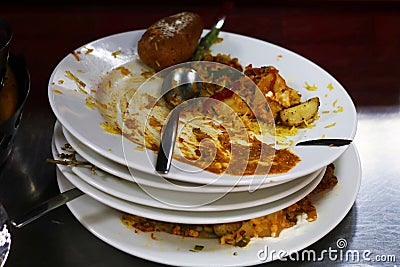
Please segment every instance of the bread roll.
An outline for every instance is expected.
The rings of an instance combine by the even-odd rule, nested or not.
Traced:
[[[203,23],[202,19],[198,14],[190,12],[183,12],[161,19],[150,26],[144,33],[138,43],[138,53],[141,60],[147,65],[157,71],[159,71],[170,66],[188,61],[189,61],[196,48],[202,33],[203,27]]]

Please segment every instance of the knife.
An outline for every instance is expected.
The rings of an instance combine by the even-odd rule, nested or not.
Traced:
[[[325,139],[318,139],[303,141],[296,144],[296,146],[327,146],[336,147],[340,146],[349,145],[352,141],[353,140],[345,139],[327,139],[323,138]]]
[[[42,216],[52,210],[59,207],[76,198],[84,194],[85,193],[77,188],[73,188],[57,195],[35,207],[20,217],[13,220],[11,222],[12,225],[17,228],[20,228],[24,226]]]

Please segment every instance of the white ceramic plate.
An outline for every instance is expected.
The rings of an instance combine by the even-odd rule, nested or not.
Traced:
[[[119,220],[120,212],[101,203],[88,196],[83,196],[66,204],[74,215],[90,232],[100,239],[114,247],[132,255],[152,261],[175,266],[246,266],[259,264],[278,259],[270,257],[260,260],[258,256],[260,251],[265,251],[267,247],[269,251],[295,252],[304,249],[322,238],[341,222],[351,208],[357,196],[361,181],[361,169],[359,157],[355,145],[351,146],[335,163],[336,168],[335,172],[338,177],[339,183],[335,188],[315,203],[318,214],[317,220],[311,223],[304,223],[283,231],[278,239],[268,238],[252,240],[250,246],[245,248],[239,248],[226,245],[219,245],[218,241],[209,239],[184,238],[163,233],[156,233],[153,239],[150,233],[136,233],[131,229],[127,229]],[[58,180],[61,192],[73,186],[59,175]],[[191,252],[195,245],[203,245],[204,249],[198,253]]]
[[[221,223],[230,222],[262,216],[284,208],[300,200],[312,191],[318,184],[323,176],[321,175],[316,178],[307,185],[301,189],[288,196],[266,204],[237,210],[228,210],[223,212],[217,211],[200,211],[182,210],[162,209],[135,203],[114,196],[99,190],[85,182],[71,171],[70,167],[58,164],[57,167],[57,175],[58,179],[68,181],[85,193],[100,202],[118,210],[157,220],[172,222],[195,224]],[[54,156],[57,152],[53,141],[52,149]]]
[[[125,212],[157,220],[180,223],[197,224],[210,224],[231,222],[253,218],[266,215],[282,209],[293,204],[301,199],[311,192],[318,184],[322,177],[318,177],[306,186],[294,193],[284,198],[266,204],[253,207],[236,210],[218,211],[201,211],[181,210],[163,209],[139,204],[118,198],[97,189],[93,187],[81,179],[72,172],[59,165],[57,175],[59,179],[64,179],[75,186],[88,195],[100,202],[112,208]]]
[[[238,186],[222,186],[210,184],[189,183],[171,179],[160,179],[159,176],[139,171],[130,170],[125,166],[102,156],[89,148],[74,137],[57,121],[55,125],[55,134],[56,140],[61,148],[66,143],[70,144],[78,154],[84,158],[93,165],[107,173],[132,182],[133,181],[142,186],[149,187],[147,186],[163,189],[199,193],[224,193],[228,191],[230,192],[253,191],[255,190],[248,185]],[[262,189],[279,185],[289,181],[281,179],[279,181],[271,180],[258,186],[257,189]],[[304,178],[311,175],[317,175],[320,170],[318,170],[310,174],[297,178],[298,179]],[[57,134],[60,126],[62,129],[62,133]]]
[[[168,190],[136,184],[131,181],[124,180],[119,178],[97,170],[93,172],[90,167],[71,167],[72,172],[88,184],[99,190],[116,197],[135,203],[163,209],[199,211],[221,211],[242,209],[252,207],[269,203],[285,197],[303,188],[313,180],[323,176],[325,168],[305,177],[299,178],[280,185],[263,189],[259,189],[253,192],[246,191],[238,192],[229,192],[229,187],[226,192],[217,193],[213,193],[182,191],[172,192]],[[62,148],[66,140],[61,138],[61,129],[56,128],[53,138],[56,150],[52,157],[57,158],[57,153],[65,153]],[[78,153],[77,160],[86,161],[86,159],[79,156]]]
[[[101,125],[105,121],[97,110],[88,108],[85,101],[90,97],[96,97],[94,91],[105,74],[116,67],[138,59],[136,51],[136,45],[144,30],[140,30],[112,35],[95,41],[78,48],[74,54],[69,54],[57,65],[50,78],[48,89],[49,102],[57,118],[70,133],[93,150],[108,158],[121,164],[126,164],[134,169],[153,174],[156,157],[155,152],[148,155],[145,151],[137,149],[138,145],[123,139],[120,135],[115,135],[105,132]],[[312,62],[293,52],[267,42],[232,33],[221,32],[222,42],[214,45],[212,49],[213,53],[224,53],[238,58],[243,67],[251,63],[254,67],[271,65],[277,68],[290,86],[299,91],[304,99],[316,96],[320,97],[320,117],[316,122],[314,128],[304,130],[292,139],[295,143],[301,140],[325,137],[353,139],[356,132],[357,119],[355,107],[350,97],[340,83],[327,72]],[[218,179],[218,183],[222,185],[259,185],[273,180],[277,181],[297,178],[318,170],[335,160],[345,151],[348,147],[294,147],[290,149],[301,158],[301,162],[287,173],[274,175],[250,177],[221,177],[205,171],[194,175],[173,166],[166,177],[193,183],[211,183]],[[305,82],[315,86],[318,90],[312,91],[306,89]],[[80,56],[78,61],[74,55]]]

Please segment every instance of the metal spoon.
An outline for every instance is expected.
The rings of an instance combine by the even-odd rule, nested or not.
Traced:
[[[161,90],[163,97],[167,104],[172,110],[167,119],[167,121],[162,130],[161,138],[156,165],[156,171],[161,174],[167,174],[169,171],[172,159],[173,152],[175,144],[180,112],[185,105],[183,103],[188,100],[199,96],[201,89],[200,77],[196,71],[190,68],[181,67],[174,69],[164,78]]]

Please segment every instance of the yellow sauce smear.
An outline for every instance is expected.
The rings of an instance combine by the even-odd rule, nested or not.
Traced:
[[[114,134],[121,134],[121,132],[119,130],[112,126],[107,122],[104,122],[100,124],[107,133]]]
[[[52,92],[56,94],[63,94],[62,91],[55,89],[53,89]]]

